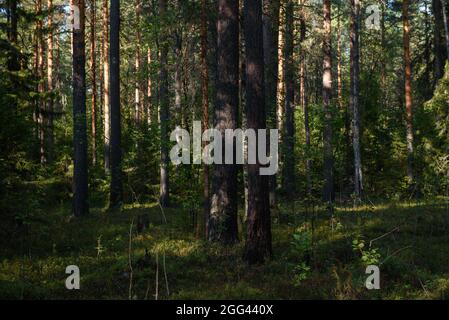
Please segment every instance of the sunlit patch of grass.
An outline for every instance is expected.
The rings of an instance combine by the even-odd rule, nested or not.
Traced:
[[[197,251],[199,247],[198,243],[194,242],[190,242],[183,240],[174,240],[166,239],[161,241],[160,241],[154,245],[151,251],[155,254],[156,252],[160,253],[164,253],[181,257],[185,257]]]

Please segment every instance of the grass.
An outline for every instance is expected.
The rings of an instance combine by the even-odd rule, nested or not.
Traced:
[[[156,287],[156,259],[158,263],[158,299],[445,299],[449,297],[449,214],[444,198],[426,202],[369,204],[355,208],[351,206],[336,206],[332,220],[323,208],[307,208],[302,204],[287,203],[273,213],[273,259],[264,265],[249,267],[242,261],[243,241],[234,247],[221,247],[195,238],[191,214],[183,209],[174,208],[165,210],[167,225],[163,221],[160,208],[155,204],[127,205],[121,211],[109,212],[101,208],[92,208],[90,216],[80,219],[69,219],[70,205],[65,203],[41,212],[38,222],[33,222],[26,228],[12,228],[1,238],[0,261],[0,299],[128,299],[131,274],[128,261],[131,255],[132,274],[131,297],[135,299],[155,299]],[[368,263],[379,264],[381,272],[381,290],[368,291],[365,287],[365,268]],[[78,265],[81,273],[81,290],[70,291],[65,288],[65,268],[70,265]],[[138,216],[143,214],[149,217],[149,228],[139,235],[133,227],[131,247],[129,252],[129,233],[131,222],[135,226]],[[146,249],[149,257],[144,259]],[[166,278],[163,266],[164,256]]]

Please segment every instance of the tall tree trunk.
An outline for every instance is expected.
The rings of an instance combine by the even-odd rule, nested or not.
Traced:
[[[351,0],[351,24],[350,39],[351,43],[350,54],[350,80],[351,84],[350,89],[350,109],[353,113],[352,123],[353,121],[353,138],[354,160],[354,192],[357,200],[360,200],[362,195],[363,185],[360,139],[360,117],[359,94],[360,67],[359,40],[360,16],[360,0]]]
[[[277,128],[279,132],[279,141],[280,145],[282,145],[284,129],[283,127],[284,123],[285,89],[284,65],[285,37],[285,4],[286,0],[280,0],[279,28],[278,33],[278,64],[280,67],[278,68],[277,87],[277,105],[276,109],[277,123]],[[283,155],[280,151],[280,157],[279,162],[281,168],[283,164]]]
[[[407,148],[407,175],[409,179],[410,184],[413,185],[414,181],[414,171],[413,167],[414,153],[414,143],[413,120],[413,115],[411,73],[412,72],[410,48],[410,34],[409,11],[409,0],[404,0],[402,8],[403,22],[403,35],[404,57],[405,79],[405,98],[406,116]]]
[[[137,45],[136,49],[135,64],[135,75],[136,79],[135,84],[135,120],[136,124],[140,124],[143,116],[141,93],[141,44],[141,34],[140,30],[141,26],[140,24],[142,7],[141,0],[136,0],[135,6],[136,20],[136,45]]]
[[[246,45],[246,94],[247,116],[247,125],[249,129],[257,130],[266,128],[264,72],[263,39],[262,18],[262,7],[260,1],[249,0],[245,0],[244,5],[244,30]],[[260,174],[261,164],[248,164],[248,195],[249,203],[247,215],[247,239],[245,249],[245,260],[250,264],[260,263],[270,258],[272,254],[271,231],[271,223],[269,201],[269,190],[268,177]],[[257,146],[249,146],[253,149]]]
[[[95,0],[91,0],[91,6],[90,45],[90,54],[91,62],[90,60],[91,74],[92,95],[91,104],[91,119],[92,141],[92,162],[95,167],[96,164],[96,149],[97,128],[96,124],[97,120],[96,110],[97,100],[97,88],[96,63],[96,43],[95,39],[96,35],[96,5]]]
[[[104,119],[104,164],[106,173],[110,173],[110,139],[111,131],[110,126],[111,126],[110,103],[110,84],[109,79],[110,75],[109,52],[109,13],[108,0],[103,0],[103,42],[102,46],[103,52],[103,95]]]
[[[449,62],[449,31],[447,13],[446,0],[441,0],[443,16],[444,25],[446,44],[446,49],[448,60]]]
[[[323,65],[323,103],[325,120],[324,118],[324,135],[323,139],[324,143],[324,184],[323,201],[332,203],[334,199],[334,194],[333,167],[334,163],[333,154],[333,147],[332,143],[333,137],[332,114],[331,100],[332,90],[332,55],[331,32],[331,0],[323,0],[323,16],[324,20],[323,27],[324,32],[323,47],[324,58]]]
[[[306,53],[303,47],[301,48],[300,65],[300,103],[304,113],[304,127],[305,133],[306,151],[305,155],[306,159],[305,167],[306,171],[306,193],[307,197],[310,197],[312,192],[311,165],[310,149],[311,147],[311,137],[309,115],[307,83],[306,79],[307,75],[306,62]],[[300,3],[301,7],[299,21],[300,19],[300,40],[301,46],[303,46],[304,42],[306,39],[306,21],[305,10],[304,6],[307,0],[301,0]]]
[[[201,85],[202,103],[203,115],[202,124],[203,132],[209,128],[209,73],[207,59],[208,47],[207,34],[208,36],[207,9],[207,0],[201,0],[201,76]],[[198,219],[197,226],[197,237],[200,237],[207,222],[210,210],[210,194],[209,169],[209,165],[203,164],[203,171],[203,219]],[[205,147],[205,143],[203,141],[203,148]]]
[[[9,19],[8,40],[13,45],[17,45],[18,35],[18,18],[19,20],[18,11],[18,6],[20,3],[20,1],[14,0],[8,0]],[[19,61],[19,55],[14,55],[8,58],[8,70],[12,71],[12,72],[20,70],[21,67]],[[11,81],[14,83],[17,81],[12,77]]]
[[[148,125],[151,125],[153,120],[152,113],[153,112],[152,107],[152,81],[151,68],[152,60],[151,53],[151,49],[152,48],[148,47],[147,54],[147,70],[148,74],[147,83],[147,102],[146,109],[147,119]]]
[[[182,30],[180,27],[175,34],[175,44],[174,53],[177,58],[177,62],[175,67],[174,82],[174,87],[175,101],[174,105],[176,114],[183,118],[182,99],[182,86],[183,88],[182,79],[182,63],[183,65],[182,56]],[[182,126],[183,125],[183,121],[181,121]]]
[[[340,6],[338,6],[338,10],[337,29],[337,94],[338,98],[337,99],[340,110],[344,110],[343,95],[342,71],[342,43],[341,39],[342,35],[341,25]]]
[[[36,0],[36,13],[38,14],[38,18],[36,24],[36,44],[37,48],[36,53],[36,75],[38,79],[37,91],[39,94],[37,101],[37,117],[39,144],[39,148],[40,162],[43,164],[47,163],[46,136],[46,132],[45,128],[46,122],[46,104],[43,98],[43,94],[45,93],[44,68],[44,48],[43,31],[42,4],[42,0]]]
[[[265,74],[265,98],[267,118],[267,126],[272,129],[276,129],[276,117],[277,95],[277,76],[279,71],[277,51],[278,49],[279,27],[280,0],[264,0],[263,3],[264,8],[263,17],[264,54]],[[276,175],[274,175],[269,177],[270,200],[270,207],[274,208],[276,201]]]
[[[121,205],[123,196],[122,177],[121,123],[120,96],[120,46],[119,42],[120,30],[120,0],[111,0],[110,13],[110,100],[111,130],[110,152],[111,170],[110,201],[110,207],[115,208]]]
[[[237,123],[237,115],[239,96],[239,0],[218,0],[217,45],[217,88],[216,107],[214,115],[214,124],[216,129],[221,132],[223,145],[224,144],[225,129],[236,129]],[[208,231],[208,240],[224,243],[233,243],[238,240],[237,219],[237,172],[236,165],[227,164],[215,164],[213,168],[211,206],[207,229]]]
[[[284,164],[282,170],[282,188],[286,195],[290,198],[294,195],[295,189],[294,139],[294,99],[295,95],[294,90],[295,83],[294,70],[294,59],[293,55],[294,51],[294,7],[293,0],[286,0],[285,17],[285,40],[283,65],[284,71],[285,96],[284,107],[284,128],[285,130],[283,136],[283,154]]]
[[[85,64],[86,60],[85,49],[85,4],[84,0],[73,0],[73,4],[79,9],[80,19],[80,29],[73,29],[73,113],[74,135],[74,188],[73,211],[74,215],[78,217],[88,214],[89,209],[88,202],[88,167],[87,144],[87,128],[86,105],[86,83]]]
[[[445,48],[442,35],[444,27],[443,16],[442,12],[443,10],[441,0],[432,0],[432,9],[434,16],[435,21],[434,30],[434,44],[435,66],[435,85],[438,80],[442,78],[444,73],[444,63],[446,55]]]
[[[47,4],[48,16],[48,28],[47,49],[48,53],[47,56],[47,88],[50,95],[49,99],[47,100],[46,115],[46,122],[45,126],[46,132],[45,136],[46,140],[45,143],[47,151],[47,162],[52,162],[53,154],[54,137],[53,132],[53,125],[54,103],[53,93],[54,89],[53,68],[54,55],[53,54],[54,45],[53,34],[53,0],[48,0]]]
[[[161,206],[166,207],[169,205],[169,173],[168,134],[169,110],[168,81],[167,61],[168,57],[168,44],[164,41],[160,43],[160,60],[159,83],[160,116],[161,144],[161,154],[160,177],[160,202]],[[166,0],[159,0],[159,15],[163,18],[167,12],[167,5]]]

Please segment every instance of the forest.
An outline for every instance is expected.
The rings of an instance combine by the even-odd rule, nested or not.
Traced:
[[[446,300],[449,292],[449,3],[444,0],[0,0],[0,300],[262,300]]]

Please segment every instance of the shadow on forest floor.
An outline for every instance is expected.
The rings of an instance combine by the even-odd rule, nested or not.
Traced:
[[[243,243],[230,247],[221,247],[195,238],[192,215],[184,209],[165,209],[166,224],[161,210],[157,204],[127,205],[121,211],[111,212],[98,208],[92,209],[90,216],[82,219],[68,219],[70,208],[65,204],[47,211],[40,222],[31,224],[24,230],[16,230],[2,237],[0,265],[0,299],[129,299],[131,277],[131,297],[135,299],[156,299],[156,271],[159,279],[157,295],[159,299],[445,299],[449,294],[449,213],[443,199],[427,203],[386,203],[357,207],[336,207],[332,218],[326,211],[320,209],[310,210],[298,205],[288,204],[273,213],[273,260],[261,266],[249,267],[242,261]],[[381,290],[368,291],[364,285],[366,278],[365,269],[368,264],[379,264],[381,272]],[[70,291],[65,288],[65,267],[77,264],[81,273],[81,290]],[[142,216],[148,228],[139,234],[136,230]],[[131,247],[129,242],[131,222],[133,224]],[[128,264],[131,255],[132,272]]]

